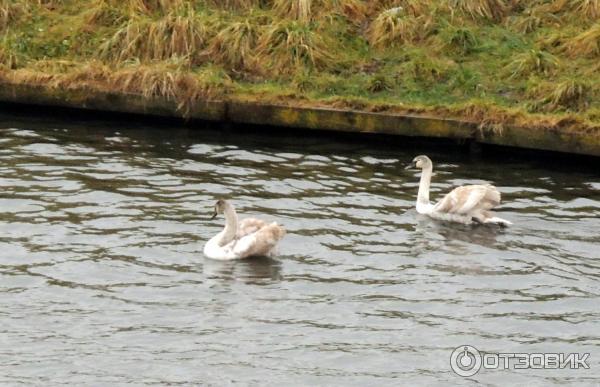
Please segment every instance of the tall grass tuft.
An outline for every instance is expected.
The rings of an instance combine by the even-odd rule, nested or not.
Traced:
[[[67,73],[60,82],[60,86],[64,88],[79,87],[83,85],[90,87],[100,88],[106,85],[114,74],[114,70],[107,65],[98,61],[89,61]]]
[[[312,0],[274,0],[273,7],[276,13],[281,17],[307,22],[311,20],[312,15],[311,10],[312,4]]]
[[[262,2],[259,0],[205,0],[205,3],[209,6],[222,9],[237,10],[245,10],[253,8],[259,8]]]
[[[334,6],[333,11],[334,13],[342,15],[347,18],[347,20],[356,25],[361,25],[368,16],[368,12],[369,4],[359,0],[335,0],[333,4]]]
[[[395,0],[395,6],[389,7],[386,9],[400,8],[407,14],[415,17],[422,16],[426,14],[430,14],[434,11],[434,7],[436,4],[436,2],[431,0]]]
[[[548,6],[544,4],[540,6],[533,6],[524,10],[521,15],[510,16],[508,23],[514,30],[524,34],[533,32],[545,25],[553,23],[560,25],[560,17],[548,10]]]
[[[369,16],[369,10],[371,7],[369,3],[363,0],[265,0],[266,3],[270,3],[275,14],[281,18],[307,22],[311,21],[320,22],[324,20],[330,20],[335,16],[340,16],[344,17],[351,23],[355,25],[361,25]]]
[[[125,1],[112,0],[119,4],[123,3],[127,5],[130,11],[134,13],[141,13],[148,14],[161,13],[165,14],[175,9],[181,8],[188,3],[183,0],[123,0]]]
[[[289,19],[305,22],[321,20],[323,16],[339,15],[344,16],[351,22],[355,24],[360,24],[368,15],[368,9],[369,5],[360,0],[273,0],[272,5],[274,11],[279,17]]]
[[[381,12],[368,28],[367,35],[369,43],[374,47],[383,48],[401,46],[407,43],[414,42],[423,39],[427,34],[433,22],[425,16],[414,17],[413,15],[408,15],[402,7],[396,7]]]
[[[590,83],[584,81],[573,79],[571,79],[558,83],[552,92],[549,99],[550,105],[553,108],[566,108],[572,110],[582,110],[588,106],[591,89]]]
[[[479,45],[479,41],[475,33],[469,28],[465,26],[457,26],[450,24],[439,30],[437,37],[441,41],[445,50],[449,50],[458,51],[459,54],[466,55],[472,53]]]
[[[19,59],[17,55],[11,50],[4,45],[0,45],[0,68],[11,69],[16,69],[19,65]]]
[[[188,59],[191,64],[198,64],[201,60],[200,54],[212,34],[211,27],[202,22],[193,11],[184,16],[173,12],[158,20],[141,17],[132,18],[127,22],[109,39],[101,45],[99,52],[100,58],[118,62],[136,59],[143,61],[163,60],[175,57],[183,57]]]
[[[28,10],[26,4],[24,4],[10,0],[0,0],[0,32],[7,28],[9,24],[20,18],[26,14]]]
[[[33,1],[29,1],[29,3],[35,3],[39,6],[52,10],[57,9],[57,8],[65,5],[65,0],[31,0]]]
[[[597,58],[600,57],[600,22],[596,22],[592,27],[585,31],[568,40],[564,44],[564,50],[570,55],[574,57],[588,56]]]
[[[537,98],[534,102],[528,104],[531,111],[548,111],[563,110],[582,111],[589,107],[592,95],[592,90],[591,83],[585,80],[572,78],[566,79],[559,82],[534,82],[528,93],[530,97]]]
[[[498,21],[504,18],[510,9],[509,4],[504,0],[450,0],[449,5],[453,10],[456,10],[470,17],[475,20],[482,19],[482,18],[492,20]]]
[[[203,100],[215,99],[223,96],[229,88],[229,79],[218,70],[213,70],[212,68],[204,69],[198,74],[190,72],[179,66],[165,63],[134,66],[119,70],[110,76],[109,81],[110,87],[124,92],[140,94],[147,98],[165,98],[176,102],[178,110],[185,116],[189,116],[196,102]]]
[[[260,38],[258,48],[258,54],[261,59],[269,64],[271,68],[284,73],[291,73],[303,68],[314,69],[324,69],[330,67],[333,61],[333,57],[330,53],[332,48],[326,44],[321,35],[311,29],[309,24],[296,21],[282,21],[275,24],[263,33]]]
[[[239,22],[233,22],[219,32],[211,41],[206,53],[208,57],[212,61],[223,65],[227,68],[236,71],[253,72],[257,71],[256,48],[258,44],[259,36],[259,31],[257,26],[249,19]]]
[[[600,19],[600,0],[572,0],[572,4],[574,9],[578,16],[585,18],[589,20],[596,20]]]
[[[121,8],[116,5],[110,0],[97,0],[88,10],[83,13],[87,25],[113,26],[118,25],[124,21],[125,16]]]
[[[177,62],[164,62],[149,64],[136,64],[123,67],[112,67],[97,61],[93,61],[82,64],[77,62],[61,60],[41,60],[35,62],[27,69],[21,69],[10,72],[10,79],[16,82],[28,84],[42,84],[63,89],[78,88],[137,94],[149,99],[160,98],[172,101],[176,104],[178,111],[185,117],[189,116],[197,102],[216,99],[224,97],[231,88],[231,81],[223,71],[213,66],[204,67],[195,72],[191,71]]]
[[[560,63],[557,57],[547,51],[535,49],[531,49],[524,53],[516,55],[514,60],[507,66],[511,73],[511,77],[516,77],[528,75],[532,73],[543,74],[548,74],[557,68]]]

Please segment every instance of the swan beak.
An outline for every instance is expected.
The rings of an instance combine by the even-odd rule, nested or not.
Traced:
[[[210,220],[212,220],[216,218],[217,216],[217,212],[214,212],[212,216],[211,215]]]
[[[411,163],[404,168],[406,170],[408,170],[416,167],[416,163],[412,162],[414,163]]]

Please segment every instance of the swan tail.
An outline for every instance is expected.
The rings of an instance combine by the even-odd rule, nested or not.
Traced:
[[[284,237],[286,233],[285,229],[281,226],[274,222],[262,228],[262,229],[257,232],[256,237],[257,243],[254,255],[262,255],[269,256],[273,254],[276,250],[277,243]]]
[[[285,235],[286,231],[283,226],[282,226],[275,222],[274,222],[269,225],[265,228],[268,228],[273,238],[277,241],[281,240]]]
[[[506,227],[513,224],[513,223],[509,221],[499,217],[495,216],[491,217],[484,220],[484,223],[489,224],[496,224],[501,226]]]
[[[281,226],[274,222],[263,227],[255,233],[242,239],[235,249],[237,254],[242,257],[257,256],[269,256],[275,248],[277,244],[285,235],[285,229]]]

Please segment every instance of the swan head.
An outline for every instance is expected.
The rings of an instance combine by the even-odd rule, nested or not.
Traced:
[[[414,158],[411,163],[405,167],[405,169],[420,168],[418,169],[432,168],[432,162],[427,155],[419,155]]]
[[[225,213],[225,211],[230,205],[226,200],[220,199],[215,204],[214,208],[214,212],[211,218],[209,219],[213,219],[218,216],[217,215]]]

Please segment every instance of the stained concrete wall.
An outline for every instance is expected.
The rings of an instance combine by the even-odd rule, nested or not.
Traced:
[[[380,133],[405,136],[414,136],[448,138],[471,140],[482,143],[600,156],[600,129],[581,130],[563,129],[557,127],[539,128],[535,129],[505,126],[500,131],[480,130],[477,123],[440,118],[326,108],[285,106],[268,103],[236,101],[234,97],[224,101],[201,101],[194,104],[186,114],[186,118],[245,124],[261,124],[285,127],[365,133]],[[64,89],[34,85],[0,83],[0,101],[32,105],[55,106],[111,112],[120,112],[182,118],[183,114],[175,101],[164,98],[147,98],[138,94],[118,93],[80,88]]]

